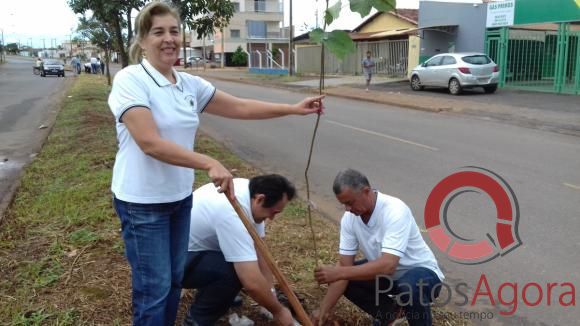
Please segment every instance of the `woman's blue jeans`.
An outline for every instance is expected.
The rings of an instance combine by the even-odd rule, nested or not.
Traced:
[[[114,206],[121,221],[123,239],[125,244],[125,252],[132,271],[132,291],[133,325],[174,325],[179,303],[182,282],[187,255],[192,198],[190,194],[187,198],[176,202],[155,204],[140,204],[127,202],[114,198]]]

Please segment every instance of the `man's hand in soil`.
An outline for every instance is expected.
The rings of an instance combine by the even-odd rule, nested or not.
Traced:
[[[323,325],[326,318],[328,316],[325,316],[325,318],[322,318],[320,311],[321,310],[316,309],[311,313],[310,318],[313,325],[316,326]]]
[[[280,310],[273,314],[276,321],[278,321],[280,325],[287,326],[294,326],[294,320],[291,313],[288,308],[282,307]]]
[[[325,284],[332,283],[340,279],[339,276],[340,271],[340,267],[334,266],[322,266],[315,269],[315,273],[314,274],[315,278],[319,284]]]

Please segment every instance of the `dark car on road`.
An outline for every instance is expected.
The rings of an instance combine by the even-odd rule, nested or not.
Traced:
[[[59,77],[65,77],[64,65],[62,61],[54,59],[44,59],[42,65],[41,76],[44,77],[48,75],[55,75]]]

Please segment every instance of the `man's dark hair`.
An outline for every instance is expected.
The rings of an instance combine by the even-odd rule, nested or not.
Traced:
[[[250,179],[249,187],[251,199],[257,194],[261,194],[265,195],[265,199],[263,207],[268,208],[272,207],[282,199],[285,193],[289,201],[294,198],[296,191],[293,184],[283,176],[275,174],[270,174],[268,175],[257,176]]]
[[[333,185],[333,190],[336,196],[341,193],[343,187],[348,187],[353,190],[357,191],[361,190],[364,186],[370,187],[370,183],[365,175],[358,171],[353,169],[347,169],[339,172],[335,178]]]

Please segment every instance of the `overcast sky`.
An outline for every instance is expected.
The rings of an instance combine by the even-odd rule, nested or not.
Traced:
[[[0,0],[0,30],[3,30],[6,43],[19,42],[23,45],[27,45],[31,42],[34,47],[43,47],[43,40],[46,47],[50,47],[51,43],[59,44],[63,41],[68,40],[70,34],[76,27],[78,19],[68,6],[66,0]],[[303,32],[305,23],[310,29],[316,25],[314,4],[321,8],[325,5],[325,0],[293,0],[293,20],[297,33]],[[351,13],[348,8],[347,1],[343,1],[343,8],[340,19],[328,28],[331,30],[336,29],[352,29],[361,23],[362,19],[359,14]],[[397,8],[418,8],[418,0],[397,0]],[[288,25],[288,10],[289,0],[284,0],[285,6],[285,25]],[[481,0],[444,0],[448,2],[481,2]],[[330,0],[331,6],[337,0]]]

